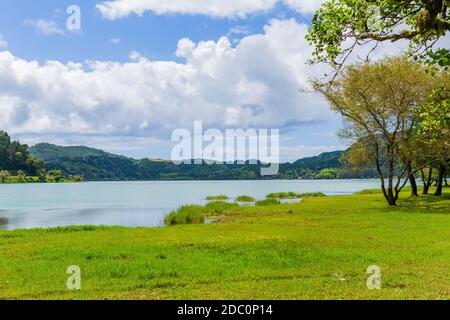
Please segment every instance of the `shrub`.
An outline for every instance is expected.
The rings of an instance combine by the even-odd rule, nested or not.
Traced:
[[[256,202],[256,206],[262,206],[279,205],[280,203],[281,202],[277,199],[264,199],[266,200],[258,201]]]
[[[186,224],[200,223],[204,223],[205,217],[203,213],[204,209],[202,206],[194,205],[190,205],[188,206],[184,206],[180,208],[176,211],[171,212],[170,214],[165,217],[165,222],[167,225]]]
[[[239,202],[244,202],[248,203],[255,202],[256,200],[256,199],[250,196],[244,195],[245,196],[240,196],[235,199]]]
[[[228,196],[224,195],[220,195],[216,196],[208,196],[206,199],[206,200],[211,201],[215,201],[228,200],[229,198]]]
[[[2,183],[6,183],[9,179],[11,175],[10,175],[9,171],[5,170],[1,170],[0,173],[0,182]]]

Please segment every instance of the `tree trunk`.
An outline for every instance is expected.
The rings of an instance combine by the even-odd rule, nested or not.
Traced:
[[[446,170],[445,166],[441,165],[439,167],[439,176],[437,182],[437,187],[436,191],[434,195],[437,196],[442,196],[443,183],[444,177]]]
[[[389,187],[388,190],[388,197],[387,199],[389,206],[396,206],[397,198],[395,195],[392,187]]]
[[[407,160],[406,165],[408,174],[408,178],[410,183],[411,189],[411,196],[413,197],[417,197],[418,195],[418,189],[416,181],[414,174],[412,170],[411,162]]]
[[[429,189],[431,186],[433,182],[432,180],[432,176],[433,168],[429,168],[428,173],[428,177],[425,177],[425,174],[423,169],[421,170],[423,185],[423,195],[428,195],[429,191]]]

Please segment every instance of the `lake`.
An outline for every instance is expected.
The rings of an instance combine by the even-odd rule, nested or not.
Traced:
[[[99,225],[136,227],[140,226],[149,227],[159,227],[164,225],[164,216],[174,209],[186,204],[206,204],[205,198],[210,195],[227,195],[232,198],[241,195],[249,195],[259,199],[264,199],[267,194],[274,192],[286,192],[291,191],[299,193],[312,192],[322,192],[329,195],[351,194],[364,189],[379,188],[379,180],[277,180],[275,181],[192,181],[118,182],[91,182],[72,184],[10,184],[0,185],[0,229],[10,230],[20,228],[42,228],[75,225]]]

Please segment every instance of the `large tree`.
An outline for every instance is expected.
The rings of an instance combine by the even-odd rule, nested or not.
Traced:
[[[450,67],[450,51],[446,48],[435,48],[436,41],[450,32],[449,7],[450,0],[328,0],[316,13],[312,20],[309,32],[308,39],[315,49],[313,62],[325,62],[339,69],[357,45],[371,45],[376,46],[379,42],[388,41],[409,40],[411,47],[411,53],[430,63],[436,63],[442,66]]]
[[[400,192],[412,174],[411,165],[412,154],[409,146],[415,132],[416,122],[419,107],[424,104],[432,88],[431,76],[425,72],[425,68],[414,62],[401,58],[389,58],[376,62],[349,66],[344,68],[333,81],[324,83],[320,82],[315,82],[315,88],[327,98],[333,110],[341,114],[346,122],[346,127],[343,131],[344,137],[352,142],[359,144],[359,152],[372,162],[377,171],[381,184],[383,194],[389,205],[396,205]]]

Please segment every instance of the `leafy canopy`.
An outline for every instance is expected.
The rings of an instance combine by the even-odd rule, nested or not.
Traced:
[[[450,0],[328,0],[316,13],[312,20],[311,26],[307,38],[310,43],[315,46],[312,62],[325,62],[337,68],[341,67],[357,45],[372,44],[375,48],[377,43],[385,41],[397,41],[403,39],[410,41],[411,52],[414,56],[423,58],[425,62],[436,64],[446,67],[450,66],[450,52],[447,48],[433,49],[436,41],[450,31],[449,8]]]

